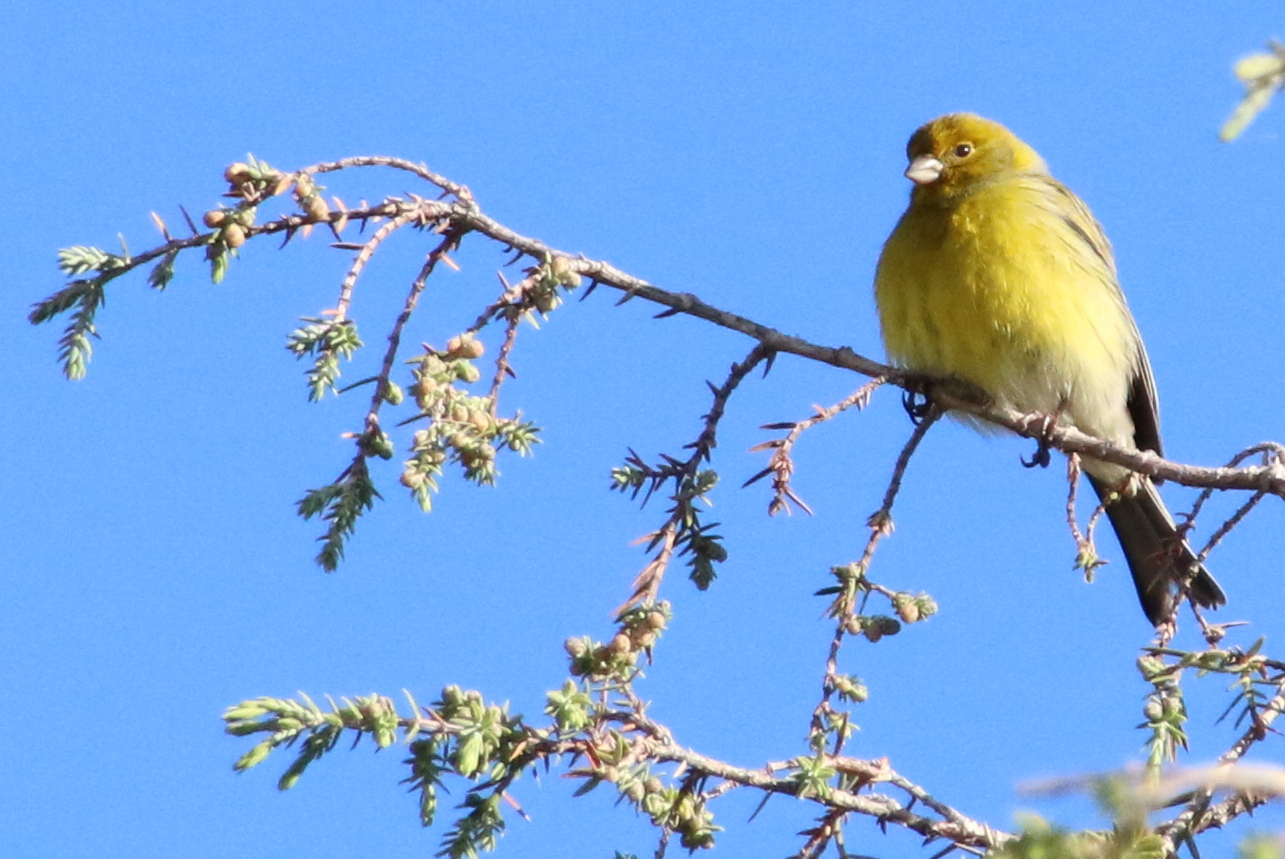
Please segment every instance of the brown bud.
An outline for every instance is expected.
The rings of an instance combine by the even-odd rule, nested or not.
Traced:
[[[438,384],[433,378],[423,377],[411,387],[411,393],[415,397],[417,405],[423,410],[427,410],[432,404],[435,399],[434,393],[438,386]]]
[[[656,641],[656,634],[650,630],[633,629],[630,633],[630,637],[633,644],[636,649],[643,649],[648,648]]]
[[[208,227],[213,228],[217,228],[226,220],[227,214],[226,210],[220,209],[215,209],[205,213],[203,217],[203,223]]]
[[[465,333],[451,338],[446,345],[446,352],[450,358],[476,359],[482,356],[485,351],[484,345],[475,339],[474,335],[470,332]]]
[[[230,248],[234,249],[239,248],[245,244],[246,240],[245,229],[236,223],[229,223],[223,230],[223,242]]]
[[[241,162],[235,162],[227,167],[224,174],[225,180],[232,185],[239,185],[252,178],[252,171],[248,164]]]
[[[310,198],[305,205],[306,212],[310,218],[319,221],[328,218],[330,211],[329,207],[325,200],[319,195],[315,195]]]
[[[618,633],[613,638],[609,645],[609,650],[615,655],[623,655],[631,652],[633,647],[630,637],[623,633]]]
[[[916,623],[920,618],[920,609],[915,599],[908,594],[898,594],[893,601],[894,609],[901,620],[907,623]]]

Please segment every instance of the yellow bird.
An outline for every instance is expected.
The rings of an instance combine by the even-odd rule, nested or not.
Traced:
[[[915,371],[956,377],[981,389],[999,406],[1048,416],[1126,448],[1162,452],[1154,381],[1144,345],[1120,288],[1109,242],[1084,202],[1050,175],[1041,156],[1002,125],[970,113],[942,115],[918,129],[909,140],[907,177],[914,183],[909,206],[883,247],[875,279],[875,294],[886,350],[894,364]],[[1085,459],[1084,468],[1100,499],[1117,498],[1105,507],[1127,560],[1144,612],[1154,626],[1171,615],[1181,581],[1196,604],[1214,608],[1226,602],[1221,588],[1177,534],[1174,522],[1150,480],[1104,461]]]

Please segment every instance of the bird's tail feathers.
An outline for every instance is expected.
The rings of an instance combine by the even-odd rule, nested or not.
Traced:
[[[1215,608],[1226,603],[1225,594],[1214,578],[1197,559],[1188,543],[1179,537],[1174,521],[1151,481],[1144,477],[1136,479],[1133,493],[1122,494],[1106,505],[1105,510],[1117,536],[1131,572],[1137,593],[1145,613],[1154,626],[1172,615],[1179,581],[1188,580],[1187,592],[1195,604],[1207,608]],[[1090,476],[1090,482],[1101,500],[1106,501],[1115,489],[1112,485]]]

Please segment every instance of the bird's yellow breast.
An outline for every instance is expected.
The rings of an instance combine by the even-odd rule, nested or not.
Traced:
[[[1000,404],[1025,411],[1052,413],[1063,409],[1081,429],[1111,438],[1128,437],[1133,427],[1115,419],[1101,426],[1103,414],[1123,415],[1139,348],[1137,335],[1117,284],[1108,251],[1095,251],[1085,236],[1060,213],[1056,196],[1066,192],[1045,176],[1025,176],[987,185],[948,206],[916,203],[909,208],[885,245],[876,274],[876,296],[886,348],[892,361],[909,369],[956,376],[982,388]]]

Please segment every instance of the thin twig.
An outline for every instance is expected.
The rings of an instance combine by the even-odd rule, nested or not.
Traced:
[[[1014,838],[1012,834],[995,830],[956,811],[950,820],[936,820],[916,813],[892,797],[878,792],[858,793],[835,788],[823,800],[815,796],[809,799],[840,812],[855,812],[905,827],[926,837],[945,838],[964,846],[996,849]],[[708,757],[674,744],[660,744],[653,751],[654,759],[682,763],[709,776],[729,780],[764,791],[795,796],[799,790],[799,782],[791,777],[777,778],[762,771],[737,767]]]
[[[666,480],[673,480],[675,486],[674,503],[668,520],[661,528],[644,538],[653,546],[659,544],[662,550],[649,562],[635,579],[631,596],[616,613],[640,604],[648,604],[655,600],[675,547],[683,535],[693,498],[685,496],[684,486],[694,482],[702,462],[710,460],[717,443],[717,429],[732,393],[757,365],[771,356],[770,350],[758,343],[743,361],[732,365],[723,384],[717,387],[709,385],[714,396],[710,409],[703,418],[702,430],[697,439],[684,447],[693,451],[686,461],[671,459],[662,469],[651,469],[634,456],[635,465],[645,470],[645,479],[652,484],[648,495]]]
[[[461,236],[448,230],[439,243],[428,255],[410,289],[405,300],[401,311],[396,319],[388,337],[388,346],[383,359],[368,413],[368,417],[376,417],[383,403],[396,359],[404,329],[414,312],[428,279],[447,252],[458,245]]]
[[[418,211],[412,210],[399,214],[380,226],[378,230],[363,244],[341,283],[340,292],[333,315],[334,322],[341,322],[345,320],[351,303],[354,288],[364,269],[380,246],[397,230],[418,220]],[[435,263],[439,253],[435,250],[429,257]]]
[[[866,551],[858,563],[865,569],[874,550],[874,544],[878,539],[891,531],[891,510],[899,490],[910,460],[930,428],[945,413],[935,403],[930,405],[927,413],[914,429],[898,457],[880,508],[868,521],[873,533]]]
[[[830,842],[839,833],[842,819],[846,816],[846,812],[836,809],[831,809],[819,818],[816,826],[801,833],[809,836],[807,841],[795,856],[799,859],[818,859]]]
[[[565,257],[566,270],[622,292],[627,299],[636,297],[747,335],[771,352],[792,354],[887,381],[914,392],[931,385],[934,401],[944,409],[966,412],[1069,453],[1074,452],[1123,466],[1139,473],[1193,487],[1262,491],[1285,499],[1285,462],[1278,456],[1265,466],[1210,468],[1174,463],[1151,452],[1124,449],[1063,424],[1049,425],[1046,416],[1032,415],[980,402],[955,380],[908,372],[863,357],[848,347],[825,347],[783,333],[742,316],[708,305],[692,294],[669,292],[628,274],[603,261],[573,256],[512,230],[482,212],[465,188],[410,162],[388,158],[356,158],[316,165],[297,172],[325,172],[347,166],[381,165],[407,169],[457,198],[453,201],[407,200],[392,198],[378,205],[332,213],[321,220],[297,213],[245,230],[247,236],[295,231],[308,224],[398,216],[413,210],[423,222],[446,220],[457,230],[477,232],[538,260]],[[126,260],[122,266],[99,274],[102,285],[171,251],[209,244],[210,232],[162,245]]]
[[[1256,455],[1261,455],[1263,467],[1268,468],[1285,463],[1285,446],[1274,442],[1263,442],[1240,451],[1229,460],[1226,467],[1234,468],[1247,459]],[[1195,520],[1206,503],[1210,500],[1216,487],[1206,487],[1198,496],[1190,512],[1185,515],[1185,521],[1190,522]]]
[[[915,427],[898,457],[880,508],[870,516],[867,523],[871,533],[861,556],[854,566],[859,570],[863,578],[871,563],[877,545],[882,538],[893,531],[891,511],[910,460],[930,428],[943,414],[935,404],[930,404],[927,413]],[[815,736],[825,731],[825,718],[834,713],[831,701],[836,690],[836,679],[838,675],[838,657],[854,611],[853,599],[855,595],[851,587],[845,587],[832,606],[829,614],[837,619],[836,628],[829,647],[823,680],[822,697],[812,713],[810,735]],[[839,731],[836,748],[842,743],[843,733]]]
[[[1266,493],[1260,489],[1238,508],[1233,515],[1223,522],[1220,526],[1210,537],[1205,545],[1197,555],[1197,563],[1203,563],[1211,552],[1221,541],[1226,536],[1243,520],[1246,515],[1266,497]]]
[[[1066,507],[1067,521],[1077,548],[1076,567],[1084,570],[1085,580],[1092,583],[1095,570],[1106,563],[1098,557],[1094,537],[1094,533],[1098,523],[1105,510],[1105,504],[1099,503],[1091,514],[1083,531],[1079,528],[1076,511],[1081,472],[1081,462],[1079,454],[1071,453],[1067,458],[1068,497]]]
[[[332,172],[350,168],[372,166],[384,166],[409,172],[442,189],[446,193],[464,199],[471,200],[471,194],[466,187],[453,182],[441,175],[430,171],[424,164],[417,164],[406,159],[383,156],[361,156],[342,159],[331,162],[323,162],[299,171],[299,173],[314,174]]]
[[[654,603],[658,595],[660,586],[672,557],[677,536],[677,522],[672,519],[659,531],[642,539],[651,539],[654,544],[659,536],[659,551],[645,566],[636,577],[631,586],[632,592],[631,596],[613,612],[618,616],[635,605]]]
[[[515,317],[507,323],[504,339],[495,362],[495,373],[489,390],[488,397],[492,414],[495,414],[498,407],[498,395],[502,384],[506,376],[514,375],[508,359],[515,345],[521,317]]]
[[[1186,804],[1182,813],[1172,820],[1156,827],[1156,832],[1165,840],[1165,851],[1172,851],[1182,840],[1212,828],[1218,828],[1240,814],[1251,810],[1267,801],[1267,797],[1239,793],[1213,806],[1208,806],[1213,790],[1204,789],[1196,791],[1196,795]],[[1253,745],[1261,741],[1272,724],[1285,709],[1285,678],[1276,686],[1276,693],[1264,708],[1256,713],[1251,725],[1219,759],[1219,764],[1231,764],[1241,759]]]
[[[884,377],[876,377],[859,388],[843,400],[827,408],[814,407],[815,413],[810,417],[793,424],[785,437],[754,446],[750,450],[754,452],[766,449],[774,450],[766,468],[745,482],[742,486],[748,486],[770,473],[773,477],[773,496],[768,509],[769,515],[790,511],[789,502],[792,501],[809,514],[813,513],[808,505],[791,489],[790,482],[794,467],[791,455],[792,450],[802,433],[816,425],[829,420],[850,408],[864,409],[876,389],[884,383]]]

